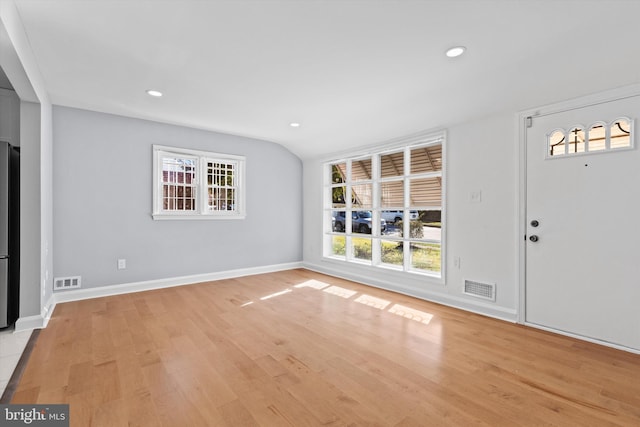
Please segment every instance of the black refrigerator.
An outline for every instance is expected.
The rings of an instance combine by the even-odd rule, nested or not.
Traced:
[[[19,148],[15,147],[4,141],[0,141],[0,329],[12,326],[19,316],[19,270],[20,266],[19,257],[20,207],[19,190]]]

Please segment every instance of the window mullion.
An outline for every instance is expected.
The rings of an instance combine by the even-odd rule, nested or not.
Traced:
[[[206,206],[207,204],[207,196],[208,192],[207,185],[207,175],[208,171],[207,166],[207,158],[200,158],[200,170],[198,174],[198,181],[196,187],[196,202],[198,205],[200,214],[205,215],[207,212]]]
[[[436,171],[434,172],[428,172],[416,174],[411,176],[412,179],[423,178],[425,179],[442,177],[442,171]]]
[[[352,167],[352,160],[348,160],[346,163],[346,173],[344,178],[345,184],[345,190],[346,194],[344,195],[345,201],[345,232],[346,238],[345,245],[346,251],[345,255],[347,261],[351,261],[355,258],[353,257],[352,220],[352,211],[353,207],[352,198],[352,185],[351,181]]]
[[[410,227],[411,223],[410,212],[411,208],[410,189],[410,185],[411,157],[410,159],[411,151],[411,147],[406,147],[404,153],[403,199],[403,268],[404,271],[410,271],[411,259]]]
[[[381,246],[382,232],[380,229],[381,218],[380,199],[380,159],[379,155],[373,155],[371,160],[372,196],[372,211],[373,215],[372,222],[372,265],[379,265],[381,262]]]

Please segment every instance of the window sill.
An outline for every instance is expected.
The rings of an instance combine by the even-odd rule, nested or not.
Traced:
[[[242,214],[224,215],[200,215],[196,214],[192,215],[180,214],[152,214],[153,220],[242,220],[246,218],[246,215]]]
[[[429,285],[438,286],[445,286],[445,282],[441,273],[432,272],[425,270],[420,270],[414,269],[404,270],[403,267],[384,263],[376,264],[354,260],[347,261],[344,257],[332,256],[323,256],[322,261],[342,270],[360,274],[364,272],[375,274],[377,278],[384,277],[413,281],[421,281],[426,280]]]

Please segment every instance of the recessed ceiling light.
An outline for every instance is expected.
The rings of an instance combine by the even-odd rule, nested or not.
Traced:
[[[162,92],[155,90],[147,90],[146,93],[151,96],[155,97],[159,97],[163,96]]]
[[[457,57],[461,55],[466,51],[466,47],[462,46],[457,46],[451,48],[446,51],[446,56],[452,58]]]
[[[288,125],[291,127],[296,128],[300,127],[300,123],[296,122],[292,122]]]

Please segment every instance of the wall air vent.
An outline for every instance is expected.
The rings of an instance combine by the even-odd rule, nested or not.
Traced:
[[[54,291],[68,289],[76,289],[81,287],[81,276],[75,276],[71,277],[63,277],[54,279]]]
[[[496,293],[496,285],[492,283],[484,283],[467,280],[465,280],[464,287],[464,293],[469,295],[488,300],[495,301]]]

